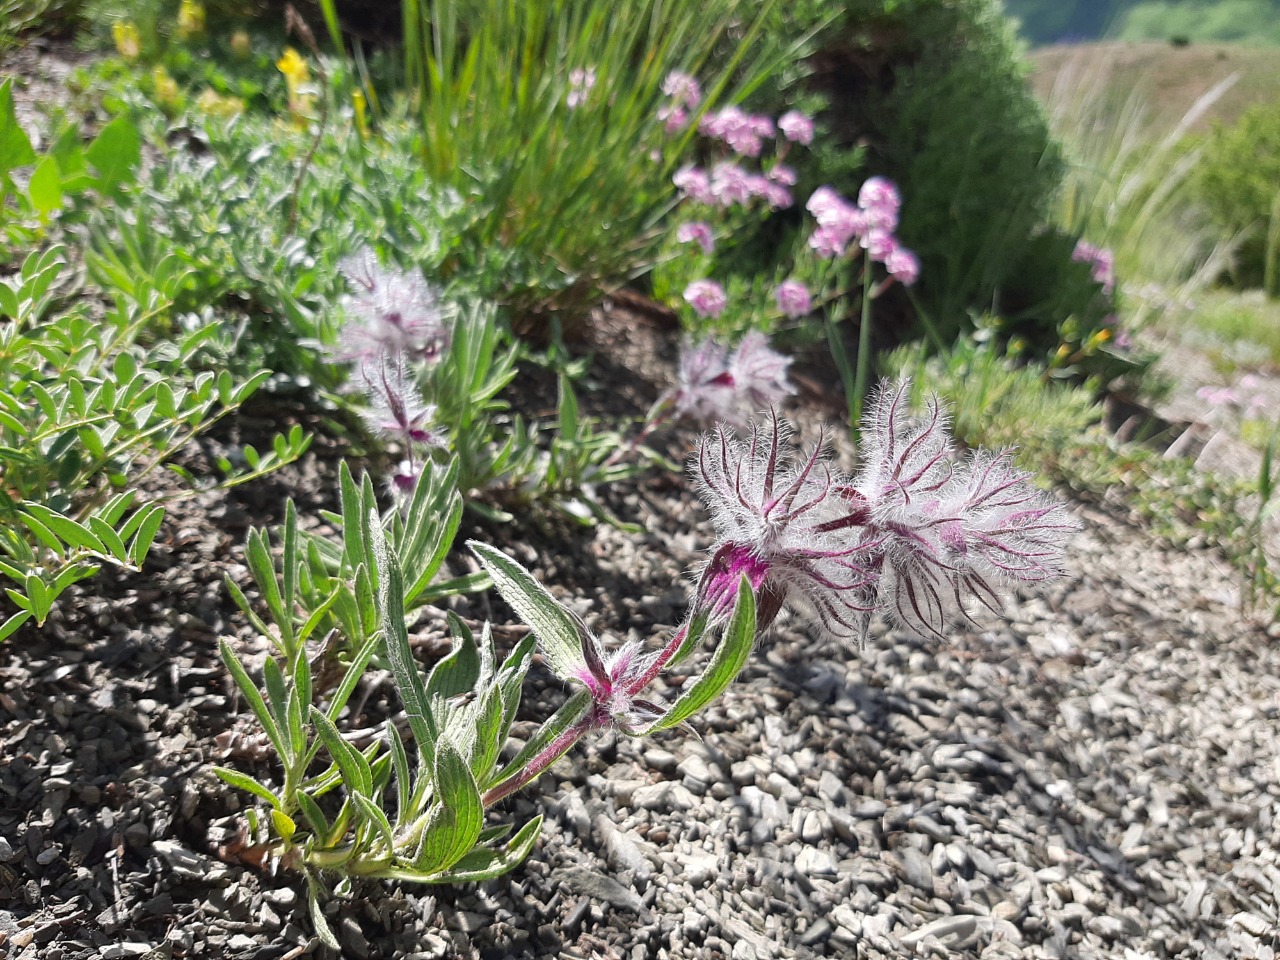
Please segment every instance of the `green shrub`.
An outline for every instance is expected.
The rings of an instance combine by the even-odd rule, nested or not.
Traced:
[[[827,183],[846,196],[855,196],[866,177],[880,174],[896,183],[904,199],[898,238],[920,256],[921,271],[914,304],[894,290],[885,309],[902,318],[890,333],[877,328],[877,341],[899,342],[925,333],[925,325],[908,319],[924,311],[947,343],[967,328],[968,311],[1000,310],[1003,287],[1017,275],[1025,244],[1046,217],[1063,167],[1042,113],[1029,88],[1014,35],[996,0],[812,0],[781,11],[769,29],[793,38],[807,54],[803,62],[771,75],[750,106],[774,116],[796,105],[815,114],[819,132],[810,151],[795,158],[798,205],[817,187]],[[752,237],[735,241],[751,260],[766,260],[805,242],[799,213],[775,217]]]
[[[1037,226],[1045,220],[1063,167],[1042,112],[1030,91],[1011,27],[994,0],[858,0],[824,31],[814,58],[812,84],[826,93],[831,104],[822,118],[835,142],[849,149],[866,145],[866,173],[883,175],[897,183],[903,197],[900,239],[921,257],[921,277],[916,295],[947,341],[962,329],[967,309],[999,309],[1001,288],[1013,277],[1019,253]],[[856,191],[857,181],[830,180],[842,192]]]
[[[948,401],[953,415],[954,436],[970,448],[1018,446],[1018,456],[1024,468],[1041,471],[1061,444],[1089,434],[1102,415],[1092,390],[1049,379],[1041,369],[1019,365],[999,353],[990,342],[980,343],[965,337],[944,353],[929,357],[920,345],[903,347],[885,356],[880,367],[887,377],[910,377],[914,391],[913,402],[920,405],[929,391]]]
[[[624,4],[556,2],[522,3],[511,0],[404,0],[403,64],[418,122],[420,162],[434,184],[466,198],[474,214],[467,238],[480,249],[509,252],[537,265],[528,280],[512,270],[498,301],[526,308],[532,329],[545,336],[547,325],[538,314],[567,311],[570,321],[605,290],[623,283],[649,268],[662,237],[661,218],[676,199],[671,180],[690,132],[673,138],[662,129],[663,82],[672,70],[698,75],[707,94],[701,107],[743,97],[777,59],[778,45],[762,31],[762,16],[777,0],[757,4],[739,0],[645,0]],[[322,0],[331,31],[339,44],[337,13],[332,0]],[[725,46],[727,58],[711,67],[710,55]]]
[[[1234,42],[1258,44],[1280,44],[1280,10],[1274,0],[1214,0],[1198,2],[1183,0],[1149,0],[1134,4],[1120,15],[1111,34],[1122,40],[1164,40],[1188,42]]]
[[[1214,219],[1225,230],[1244,234],[1235,258],[1232,278],[1238,287],[1264,287],[1271,296],[1280,296],[1280,200],[1280,103],[1257,104],[1245,112],[1233,126],[1216,128],[1209,139],[1199,178],[1199,193]]]

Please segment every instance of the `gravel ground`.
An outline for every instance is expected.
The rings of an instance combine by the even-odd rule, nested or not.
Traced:
[[[639,742],[610,736],[578,749],[493,815],[519,823],[545,812],[543,838],[526,864],[500,880],[451,888],[366,884],[328,905],[346,958],[505,957],[698,958],[966,956],[977,957],[1273,957],[1280,890],[1280,645],[1234,616],[1231,571],[1210,551],[1172,551],[1111,516],[1080,505],[1083,528],[1070,545],[1068,578],[1012,600],[1007,619],[935,644],[880,627],[863,653],[813,638],[799,621],[780,620],[731,691],[683,732]],[[175,510],[145,574],[96,579],[42,634],[19,636],[0,649],[0,947],[19,959],[323,956],[291,876],[246,862],[239,839],[244,798],[212,777],[210,763],[234,763],[268,778],[273,769],[214,652],[218,636],[259,649],[224,594],[223,573],[247,582],[239,553],[247,524],[275,522],[286,490],[304,497],[304,515],[325,503],[338,451],[326,449],[280,479],[220,501],[192,501]],[[678,623],[687,594],[685,572],[710,534],[687,484],[658,474],[608,496],[619,517],[646,525],[640,537],[605,528],[481,528],[573,599],[592,626],[618,639]],[[610,400],[641,409],[671,360],[671,339],[652,321],[617,324],[604,317],[601,347],[636,378]],[[563,688],[536,668],[515,733],[525,735],[564,698]],[[371,723],[391,709],[385,677],[372,676],[362,692]],[[464,614],[508,619],[498,603],[481,597],[459,606]],[[439,648],[439,629],[431,619],[420,635],[425,657]],[[671,435],[674,456],[690,437]]]

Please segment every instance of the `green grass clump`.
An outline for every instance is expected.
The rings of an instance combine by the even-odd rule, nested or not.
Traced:
[[[1217,128],[1209,139],[1204,163],[1198,179],[1199,194],[1213,218],[1223,229],[1241,233],[1242,240],[1236,255],[1232,272],[1235,285],[1242,288],[1263,287],[1271,297],[1280,296],[1280,103],[1257,104],[1245,112],[1234,126]]]
[[[1168,330],[1184,341],[1206,349],[1218,365],[1233,371],[1236,366],[1253,366],[1267,363],[1280,367],[1280,303],[1266,300],[1256,294],[1233,294],[1227,291],[1217,291],[1202,297],[1195,308],[1179,318],[1176,325],[1167,325]]]
[[[1131,287],[1152,283],[1180,298],[1192,296],[1218,275],[1226,264],[1232,231],[1213,221],[1197,199],[1197,175],[1204,168],[1203,148],[1191,134],[1197,123],[1229,90],[1235,81],[1230,78],[1204,91],[1175,123],[1152,122],[1144,93],[1134,89],[1121,91],[1107,85],[1101,73],[1085,71],[1083,60],[1061,69],[1047,102],[1053,135],[1062,143],[1068,166],[1054,212],[1055,223],[1068,234],[1113,251],[1117,275]]]

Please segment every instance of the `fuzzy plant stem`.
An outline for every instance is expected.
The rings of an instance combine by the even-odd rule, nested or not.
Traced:
[[[863,290],[856,370],[853,394],[850,398],[850,426],[856,443],[860,438],[859,423],[861,423],[863,406],[870,372],[872,298],[871,279],[871,258],[868,251],[863,258]]]
[[[643,674],[631,682],[626,689],[627,694],[633,696],[648,686],[656,677],[671,661],[683,645],[688,635],[690,624],[687,620],[675,633],[671,639],[658,654]]]
[[[487,807],[518,791],[535,779],[568,750],[595,725],[597,714],[593,710],[560,733],[539,753],[535,755],[520,773],[490,789],[482,796],[482,804]],[[673,636],[658,654],[643,675],[629,685],[626,692],[633,696],[648,685],[675,656],[688,636],[689,626],[687,621]]]
[[[593,727],[594,715],[592,711],[561,732],[541,753],[537,754],[519,774],[487,791],[482,798],[482,804],[487,807],[516,792],[535,779],[555,761],[565,753],[584,735]]]

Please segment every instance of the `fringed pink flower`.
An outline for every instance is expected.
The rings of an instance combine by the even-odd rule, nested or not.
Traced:
[[[695,609],[720,617],[728,614],[741,576],[745,573],[758,597],[758,624],[763,630],[785,604],[804,610],[830,634],[852,640],[865,634],[866,620],[874,608],[873,573],[868,563],[874,544],[851,544],[848,538],[824,530],[843,513],[843,503],[832,494],[837,482],[819,444],[806,453],[793,455],[786,426],[772,416],[752,427],[744,441],[723,426],[701,438],[693,463],[694,475],[719,536],[696,590]]]
[[[1041,581],[1059,575],[1066,540],[1078,525],[1052,497],[1032,485],[1030,475],[1013,467],[1011,451],[977,452],[955,464],[948,417],[935,396],[928,398],[923,417],[912,417],[908,405],[910,383],[883,383],[864,417],[862,467],[853,484],[838,491],[861,521],[865,536],[878,540],[882,565],[879,590],[883,606],[901,622],[924,635],[942,636],[946,626],[973,600],[997,612],[1001,605],[999,590],[1013,583]]]
[[[388,353],[401,354],[427,363],[437,361],[450,342],[449,312],[435,291],[420,275],[382,267],[373,252],[366,249],[343,262],[342,269],[354,292],[342,298],[341,305],[348,319],[339,334],[338,344],[330,353],[334,360],[368,362]]]
[[[881,610],[920,634],[943,637],[946,627],[974,601],[998,612],[1001,590],[1015,584],[1043,581],[1060,575],[1065,542],[1078,525],[1054,499],[1031,484],[1030,475],[1014,467],[1010,451],[977,452],[957,464],[945,412],[935,397],[928,399],[923,417],[910,415],[908,381],[882,385],[864,417],[861,468],[852,481],[835,475],[817,449],[795,460],[783,452],[787,434],[775,418],[753,428],[746,442],[730,436],[724,426],[702,438],[694,467],[704,497],[720,537],[699,583],[696,605],[717,615],[726,612],[734,586],[745,573],[770,620],[785,603],[798,608],[829,634],[848,640],[864,640],[872,612]]]

